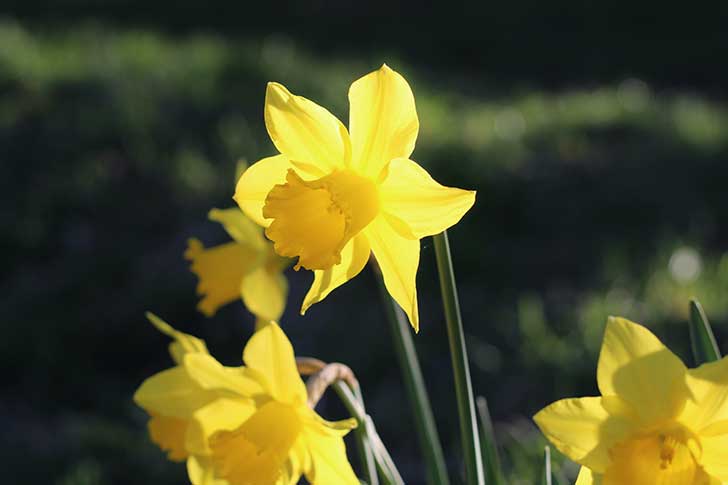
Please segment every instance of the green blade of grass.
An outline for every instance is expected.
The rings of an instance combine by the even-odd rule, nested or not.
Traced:
[[[721,355],[710,324],[704,311],[701,304],[693,298],[690,302],[690,317],[689,322],[690,336],[693,353],[697,365],[719,360]]]
[[[489,485],[506,485],[502,473],[502,468],[499,454],[487,401],[484,397],[478,396],[476,400],[481,432],[481,451],[482,455],[485,479],[485,483]]]

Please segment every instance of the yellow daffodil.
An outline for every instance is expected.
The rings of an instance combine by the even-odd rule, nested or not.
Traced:
[[[352,419],[336,422],[327,422],[306,405],[307,390],[298,373],[291,344],[279,326],[273,322],[264,325],[251,337],[243,352],[244,367],[224,367],[210,355],[203,341],[174,329],[154,316],[149,317],[157,328],[174,339],[169,351],[177,365],[148,378],[134,394],[134,401],[150,414],[149,429],[151,439],[168,453],[169,458],[176,461],[187,460],[188,475],[193,485],[296,485],[303,474],[312,485],[359,484],[348,461],[343,438],[357,423]]]
[[[541,411],[533,418],[546,436],[559,450],[582,466],[577,485],[719,485],[728,483],[728,358],[690,370],[646,328],[621,318],[612,318],[608,322],[598,364],[597,379],[601,396],[560,400]]]
[[[278,254],[298,259],[296,269],[302,267],[314,271],[314,281],[302,304],[301,313],[360,272],[373,252],[389,292],[407,314],[414,328],[419,329],[415,279],[419,262],[420,238],[439,233],[458,222],[474,203],[475,192],[441,186],[419,165],[410,159],[419,129],[414,97],[409,85],[401,75],[385,65],[353,83],[349,91],[349,130],[327,110],[307,99],[292,94],[279,83],[268,83],[263,114],[268,133],[279,154],[254,163],[239,179],[234,198],[247,215],[264,227]]]
[[[264,238],[260,227],[253,223],[237,208],[223,209],[212,209],[209,214],[209,219],[221,224],[232,238],[232,242],[206,249],[198,239],[190,239],[185,258],[191,261],[191,269],[199,278],[197,293],[204,296],[198,305],[198,309],[207,316],[211,316],[223,305],[242,299],[247,309],[263,321],[278,320],[284,311],[288,288],[286,279],[282,273],[289,263],[287,259],[279,257],[274,251],[272,244]]]

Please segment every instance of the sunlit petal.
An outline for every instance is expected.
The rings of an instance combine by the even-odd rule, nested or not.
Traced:
[[[332,436],[326,429],[317,427],[306,427],[304,434],[307,446],[311,456],[312,465],[306,476],[312,485],[326,485],[330,484],[353,485],[358,485],[359,481],[349,463],[343,438],[339,436]]]
[[[231,238],[240,244],[253,248],[258,251],[265,251],[265,240],[259,225],[247,217],[238,207],[225,209],[213,209],[209,211],[208,218],[213,221],[220,223]]]
[[[214,392],[203,389],[190,377],[184,367],[179,366],[158,373],[145,380],[134,395],[134,402],[151,414],[157,414],[172,417],[189,418],[193,412],[218,397]]]
[[[699,432],[714,423],[722,421],[728,421],[728,356],[719,361],[705,364],[696,369],[688,369],[687,382],[691,397],[687,402],[679,421]]]
[[[216,391],[225,395],[252,398],[265,392],[265,382],[261,382],[254,369],[251,373],[248,369],[226,368],[210,355],[202,354],[187,354],[184,359],[184,366],[189,376],[199,387],[211,391]]]
[[[606,329],[598,366],[598,384],[602,395],[616,395],[632,405],[643,421],[647,423],[674,418],[681,412],[688,394],[685,382],[687,370],[681,360],[668,349],[646,328],[622,318],[610,317]]]
[[[565,399],[552,404],[538,413],[533,419],[545,435],[560,451],[573,460],[602,474],[609,464],[609,450],[612,445],[625,438],[633,428],[633,424],[623,417],[611,415],[603,405],[602,398],[596,397]]]
[[[277,149],[292,161],[301,162],[317,167],[323,174],[346,165],[350,156],[351,147],[347,130],[339,120],[324,108],[305,98],[291,94],[283,85],[271,82],[267,86],[265,104],[265,123],[270,137]]]
[[[279,320],[285,308],[288,291],[288,284],[286,279],[282,274],[277,271],[272,272],[265,266],[261,265],[253,271],[247,274],[243,279],[241,289],[242,298],[245,305],[251,313],[264,320]]]
[[[188,477],[193,485],[229,485],[226,480],[216,478],[212,460],[210,457],[202,456],[190,456],[187,462]]]
[[[177,364],[181,364],[186,353],[198,353],[209,354],[208,350],[204,341],[196,337],[176,330],[170,325],[155,315],[150,312],[146,312],[146,317],[159,331],[174,339],[169,348],[170,355]]]
[[[389,293],[406,313],[413,328],[418,332],[419,326],[419,320],[416,287],[416,275],[419,262],[420,242],[416,239],[409,239],[401,235],[384,215],[379,215],[367,228],[365,232],[384,279],[385,285]]]
[[[475,192],[443,186],[432,179],[428,172],[414,161],[402,158],[391,160],[386,171],[387,175],[380,186],[380,194],[382,210],[399,218],[409,227],[413,238],[420,238],[440,233],[458,222],[475,202]]]
[[[275,322],[270,322],[255,332],[248,342],[244,350],[243,358],[246,365],[264,375],[270,387],[273,397],[282,402],[294,404],[304,403],[307,397],[306,388],[298,373],[292,346],[285,334]]]
[[[314,280],[312,285],[304,299],[301,309],[301,314],[305,314],[306,310],[312,305],[323,300],[330,292],[337,288],[356,276],[364,267],[369,259],[371,250],[369,242],[367,238],[364,234],[359,234],[352,239],[344,248],[341,252],[341,262],[327,270],[318,270],[314,271]]]
[[[214,401],[196,411],[193,415],[184,442],[189,453],[200,455],[209,455],[211,451],[208,440],[218,431],[230,431],[237,428],[255,413],[256,409],[255,403],[251,400],[235,399],[227,399],[223,398]]]
[[[352,84],[349,91],[350,113],[349,127],[351,132],[352,154],[352,165],[362,172],[376,178],[387,163],[396,158],[408,158],[414,149],[419,127],[413,94],[407,80],[384,64],[380,69],[360,78]]]

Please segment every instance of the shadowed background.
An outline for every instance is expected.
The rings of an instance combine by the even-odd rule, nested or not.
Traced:
[[[142,379],[170,365],[166,339],[145,322],[143,312],[150,309],[180,329],[205,338],[214,355],[227,364],[236,364],[254,322],[239,302],[207,319],[196,311],[195,280],[182,257],[189,236],[211,245],[228,240],[220,226],[205,219],[210,207],[230,207],[238,160],[254,161],[275,152],[264,129],[262,113],[266,81],[275,80],[348,120],[347,91],[350,82],[385,62],[408,78],[415,94],[422,129],[413,157],[443,184],[479,190],[476,205],[450,233],[476,393],[488,397],[510,484],[536,482],[543,442],[528,418],[542,406],[561,397],[596,394],[595,363],[607,315],[617,314],[649,325],[691,365],[686,319],[688,297],[699,297],[711,318],[723,350],[728,350],[728,226],[723,224],[728,207],[727,7],[708,2],[691,10],[659,4],[567,2],[559,6],[532,1],[439,8],[417,4],[325,2],[260,5],[178,2],[173,6],[151,6],[134,1],[94,2],[60,0],[42,5],[12,1],[0,7],[0,161],[2,168],[0,310],[4,338],[0,339],[0,453],[6,483],[79,485],[187,483],[183,465],[170,463],[147,439],[144,414],[130,400]],[[424,483],[424,472],[386,321],[369,269],[300,317],[297,311],[312,274],[289,270],[291,293],[282,324],[300,354],[349,364],[359,376],[370,412],[409,484]],[[422,329],[416,341],[451,471],[460,470],[459,436],[449,357],[431,240],[424,239],[418,280]],[[333,396],[322,403],[322,413],[331,419],[345,415]],[[574,466],[556,461],[564,478],[573,476]]]

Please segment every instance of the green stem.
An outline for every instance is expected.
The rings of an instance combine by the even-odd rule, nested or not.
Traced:
[[[368,449],[373,463],[367,462],[366,466],[368,475],[369,484],[378,484],[377,470],[386,485],[405,485],[389,453],[379,437],[372,420],[366,413],[361,395],[358,389],[352,390],[346,383],[339,381],[331,385],[350,414],[358,421],[357,436],[360,432],[363,439],[362,445]],[[373,466],[374,470],[369,469]]]
[[[379,267],[373,264],[379,286],[381,297],[384,304],[386,314],[391,324],[395,349],[399,362],[408,396],[414,415],[415,426],[427,469],[427,483],[431,485],[449,485],[443,450],[437,431],[432,410],[411,333],[412,329],[400,306],[391,298],[386,288]]]
[[[481,485],[485,483],[477,421],[463,328],[460,312],[453,268],[447,233],[443,232],[433,237],[444,309],[450,346],[458,408],[463,452],[465,464],[467,483],[471,485]]]

